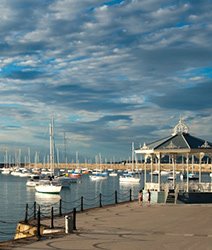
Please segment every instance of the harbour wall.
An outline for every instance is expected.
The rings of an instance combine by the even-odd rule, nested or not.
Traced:
[[[93,170],[94,169],[100,169],[104,170],[106,169],[121,170],[132,169],[132,165],[131,163],[121,164],[106,164],[108,163],[103,164],[99,164],[91,163],[93,164],[85,163],[58,163],[60,164],[55,164],[55,168],[71,170],[73,169],[82,168]],[[212,170],[212,164],[189,164],[189,172],[194,171],[194,172],[198,172],[201,167],[201,172],[211,172]],[[50,164],[44,164],[40,163],[36,164],[32,163],[28,164],[24,167],[29,168],[50,168]],[[162,163],[160,167],[162,172],[163,171],[169,171],[173,170],[173,165],[171,164],[164,164]],[[182,172],[187,171],[187,165],[185,164],[176,164],[175,167],[176,171],[180,171]],[[134,164],[133,170],[134,169],[142,170],[146,169],[144,163],[137,163],[139,164]],[[151,170],[151,164],[146,164],[146,168],[147,170]],[[158,168],[158,164],[153,164],[153,170],[159,169]]]

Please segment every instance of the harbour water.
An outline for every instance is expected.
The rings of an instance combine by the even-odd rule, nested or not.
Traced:
[[[84,208],[95,207],[99,207],[99,195],[101,192],[103,204],[107,204],[114,203],[114,193],[117,191],[119,201],[129,200],[130,189],[131,191],[132,199],[137,199],[138,192],[144,185],[144,177],[141,173],[141,180],[140,184],[119,184],[119,176],[113,177],[109,176],[106,180],[98,181],[91,181],[88,175],[83,175],[78,183],[71,183],[70,188],[63,188],[60,195],[49,195],[36,193],[34,188],[26,187],[27,178],[5,175],[0,174],[0,195],[1,199],[0,206],[0,241],[4,241],[13,238],[18,221],[24,220],[26,203],[28,203],[29,207],[33,207],[34,202],[41,206],[43,214],[49,213],[51,207],[54,206],[59,209],[59,201],[62,200],[62,212],[65,213],[75,207],[79,209],[81,197],[84,197]],[[208,173],[202,173],[202,182],[210,182],[211,180]],[[162,177],[162,182],[168,182],[167,177]],[[150,174],[147,173],[147,182],[150,181]],[[157,182],[157,177],[154,175],[153,181]],[[178,176],[176,181],[180,182],[179,176]]]
[[[98,206],[98,198],[100,193],[102,194],[105,204],[114,203],[114,192],[117,191],[120,200],[127,200],[129,196],[129,190],[132,189],[132,197],[138,198],[137,197],[138,190],[142,187],[143,179],[141,174],[141,183],[136,185],[126,184],[119,184],[118,176],[116,177],[109,177],[105,180],[99,181],[91,181],[88,175],[83,175],[77,183],[71,183],[70,188],[63,188],[60,195],[51,195],[36,193],[34,188],[30,187],[26,187],[27,178],[0,174],[0,195],[1,199],[0,206],[0,241],[11,239],[14,237],[15,230],[18,222],[25,219],[25,208],[27,202],[31,208],[35,202],[48,211],[53,206],[59,207],[58,206],[60,198],[62,201],[62,205],[63,213],[70,211],[71,207],[79,207],[80,203],[80,198],[84,196],[84,206],[85,208]]]

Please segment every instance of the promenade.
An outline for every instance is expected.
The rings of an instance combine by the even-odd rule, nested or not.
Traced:
[[[140,207],[137,202],[129,202],[122,204],[89,210],[82,213],[77,213],[77,229],[74,233],[65,235],[64,233],[60,233],[43,237],[41,240],[34,239],[22,240],[11,246],[0,246],[0,249],[33,250],[44,250],[48,249],[63,250],[71,249],[76,250],[92,250],[96,249],[109,250],[120,250],[163,249],[187,249],[198,250],[202,249],[206,250],[212,249],[212,228],[211,224],[212,220],[212,205],[186,205],[182,204],[172,205],[163,205],[159,204]],[[55,222],[55,226],[64,226],[64,218],[58,218]]]

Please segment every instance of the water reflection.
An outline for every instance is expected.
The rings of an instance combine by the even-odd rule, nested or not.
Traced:
[[[51,208],[54,207],[54,214],[58,214],[59,212],[59,202],[61,198],[62,197],[58,194],[52,194],[40,193],[36,192],[35,195],[35,200],[36,202],[40,207],[41,216],[50,216],[51,212]]]
[[[52,205],[59,202],[61,198],[62,197],[58,194],[54,194],[40,193],[36,192],[35,195],[35,200],[37,204],[42,205]]]

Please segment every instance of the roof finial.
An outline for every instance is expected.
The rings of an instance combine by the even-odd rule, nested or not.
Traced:
[[[181,116],[180,115],[180,119],[178,123],[174,128],[173,133],[172,135],[176,135],[178,133],[188,133],[189,129],[188,127],[184,122]]]

